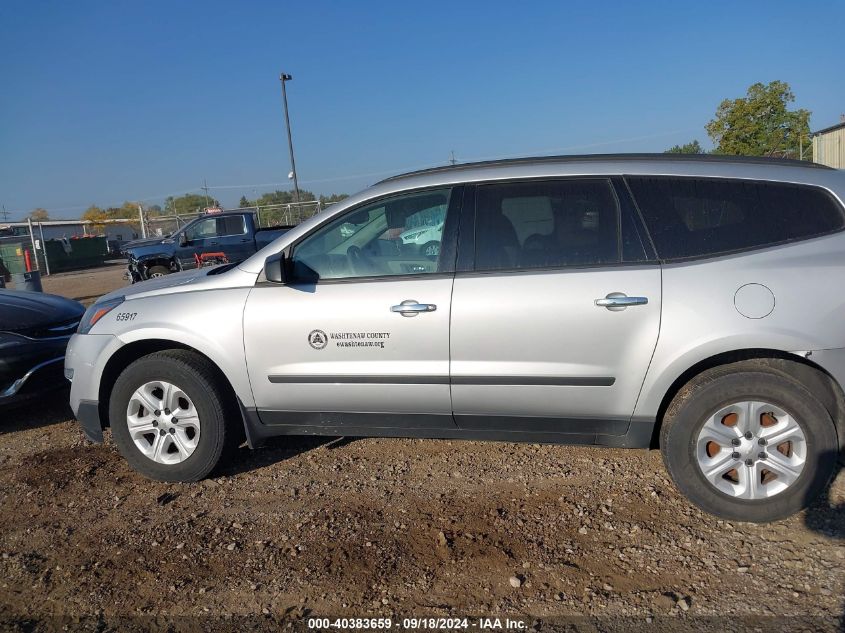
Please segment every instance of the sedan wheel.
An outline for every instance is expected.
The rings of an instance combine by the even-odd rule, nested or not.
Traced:
[[[147,457],[155,462],[163,464],[172,464],[180,462],[191,456],[199,443],[200,435],[200,420],[197,410],[188,395],[180,388],[168,382],[162,381],[147,382],[135,391],[129,401],[126,414],[128,430],[135,446]]]

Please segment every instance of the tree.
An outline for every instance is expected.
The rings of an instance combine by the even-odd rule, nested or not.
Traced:
[[[676,145],[665,151],[664,153],[684,154],[704,154],[705,152],[697,139],[683,145]]]
[[[203,194],[187,194],[182,196],[176,197],[171,196],[165,199],[165,212],[167,215],[180,214],[188,214],[200,212],[207,208],[220,206],[219,201]]]
[[[100,232],[104,230],[106,220],[110,219],[106,211],[96,205],[92,205],[82,214],[82,220],[91,222],[91,228],[93,232]]]
[[[43,222],[49,220],[49,212],[45,209],[41,208],[37,208],[28,213],[28,218],[35,222]]]
[[[334,203],[339,202],[349,197],[349,194],[332,194],[328,196],[320,195],[319,200],[321,205],[325,205]]]
[[[293,190],[287,191],[276,190],[276,191],[264,194],[250,206],[263,206],[283,204],[290,204],[295,202],[295,193]],[[305,190],[300,190],[300,201],[304,202],[317,200],[315,196],[312,192]]]
[[[103,231],[107,220],[128,220],[133,223],[137,223],[139,214],[138,209],[139,203],[127,201],[119,207],[111,207],[103,209],[95,205],[90,206],[82,215],[82,219],[92,222],[92,229],[96,231]]]
[[[119,219],[138,220],[139,212],[139,203],[136,202],[126,201],[119,207],[110,207],[105,210],[105,213],[108,219]]]
[[[252,206],[250,202],[245,196],[241,196],[239,203],[239,208],[246,208]]]
[[[801,153],[810,145],[809,111],[804,109],[790,110],[786,107],[796,99],[787,82],[773,81],[768,84],[756,83],[748,88],[746,97],[722,100],[714,117],[705,127],[716,147],[715,153],[735,155],[760,156],[770,156],[802,158]]]

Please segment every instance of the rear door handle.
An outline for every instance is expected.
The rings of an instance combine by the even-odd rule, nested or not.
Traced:
[[[404,300],[399,305],[395,305],[390,308],[391,312],[399,313],[403,316],[410,317],[417,316],[417,314],[425,312],[432,312],[436,310],[437,306],[434,304],[424,304],[420,303],[415,300]]]
[[[648,303],[648,297],[628,296],[623,293],[616,292],[607,294],[604,298],[594,300],[595,306],[604,307],[610,311],[620,311],[625,309],[630,306],[644,305]]]

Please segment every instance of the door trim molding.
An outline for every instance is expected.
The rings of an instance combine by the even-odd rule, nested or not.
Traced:
[[[292,375],[269,375],[268,380],[275,384],[382,384],[427,385],[486,386],[592,386],[607,387],[615,384],[615,377],[577,377],[539,376],[452,376],[427,376],[423,375],[409,376],[369,375]]]
[[[293,384],[412,384],[425,385],[436,384],[449,385],[449,376],[400,376],[378,375],[268,375],[270,383]]]
[[[580,386],[612,386],[615,382],[615,377],[586,377],[574,376],[570,377],[562,376],[452,376],[450,384],[461,386]]]

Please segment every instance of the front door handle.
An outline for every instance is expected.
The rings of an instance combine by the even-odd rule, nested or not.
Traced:
[[[416,315],[423,312],[432,312],[436,310],[437,306],[434,304],[424,304],[420,303],[415,300],[404,300],[399,305],[395,305],[390,308],[391,312],[399,313],[403,316],[408,317],[418,316]]]
[[[597,299],[594,302],[596,306],[603,307],[610,311],[620,311],[625,309],[630,306],[644,305],[648,303],[648,297],[629,296],[619,292],[608,293],[605,298]]]

